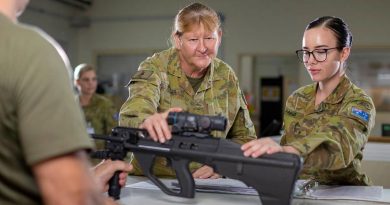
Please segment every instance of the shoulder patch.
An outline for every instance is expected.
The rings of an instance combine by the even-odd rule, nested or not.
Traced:
[[[352,106],[351,113],[352,115],[361,119],[366,122],[368,122],[370,117],[370,115],[366,112],[357,108],[353,107]]]
[[[137,71],[132,78],[135,79],[143,79],[147,80],[153,73],[153,71],[147,70],[139,70],[141,71]]]
[[[131,86],[129,85],[133,83],[133,82],[141,80],[142,82],[142,80],[146,80],[150,78],[150,77],[153,73],[153,71],[147,70],[139,70],[141,71],[137,71],[132,77],[129,82],[125,87]]]
[[[295,117],[297,114],[298,113],[292,110],[286,109],[285,112],[289,115]]]

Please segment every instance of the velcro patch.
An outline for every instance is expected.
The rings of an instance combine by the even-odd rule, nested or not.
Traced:
[[[147,80],[153,73],[152,71],[148,70],[139,70],[141,71],[137,71],[132,78],[135,79],[143,79]]]
[[[292,110],[286,109],[285,112],[289,115],[295,117],[297,114],[298,113]]]
[[[150,78],[150,77],[153,73],[153,71],[147,70],[139,70],[141,71],[137,71],[130,80],[128,84],[124,87],[127,87],[134,82],[140,80],[146,80]]]
[[[370,117],[370,115],[366,112],[357,108],[353,107],[352,108],[351,113],[352,115],[357,117],[363,120],[363,121],[368,122]]]

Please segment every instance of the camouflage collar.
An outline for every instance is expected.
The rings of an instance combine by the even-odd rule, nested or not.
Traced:
[[[324,103],[332,104],[336,104],[343,100],[348,90],[351,88],[352,84],[348,77],[347,76],[343,76],[340,81],[340,82],[335,89],[323,102]],[[313,83],[305,88],[303,91],[303,96],[306,100],[308,102],[312,99],[314,103],[315,95],[318,85],[318,83]]]
[[[341,79],[339,83],[335,89],[324,101],[324,103],[335,104],[336,104],[343,100],[348,90],[351,88],[352,84],[348,77],[344,75]]]
[[[180,62],[177,50],[173,47],[169,49],[169,56],[167,69],[167,73],[178,77],[184,77],[184,73],[183,72],[180,68]]]
[[[94,105],[98,103],[99,96],[98,98],[99,94],[95,94],[97,93],[93,94],[90,102],[90,105]]]
[[[81,107],[91,107],[95,105],[96,103],[97,105],[98,99],[99,94],[95,94],[97,93],[93,94],[90,101],[88,105],[84,106]],[[74,97],[76,97],[76,101],[80,103],[80,96],[78,94]]]

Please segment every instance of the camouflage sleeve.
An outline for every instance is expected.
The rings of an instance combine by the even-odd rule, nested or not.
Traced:
[[[130,81],[128,85],[129,91],[129,96],[125,103],[121,107],[119,119],[119,126],[138,127],[142,123],[144,119],[153,114],[157,112],[157,108],[159,104],[160,94],[160,89],[161,79],[156,71],[150,63],[142,63],[139,69]]]
[[[254,125],[250,117],[250,116],[245,99],[243,95],[242,94],[239,98],[240,107],[237,114],[233,124],[229,131],[227,135],[227,137],[237,143],[242,144],[243,144],[257,138],[255,131]]]
[[[288,110],[289,105],[290,105],[293,98],[291,94],[287,99],[286,102],[283,115],[283,121],[281,131],[282,129],[281,136],[280,145],[287,145],[286,135],[287,131],[286,130],[287,128],[286,123],[287,118],[288,120],[288,115],[287,117],[286,113]]]
[[[314,126],[311,131],[307,136],[287,144],[297,149],[305,159],[305,166],[310,167],[331,170],[335,170],[347,167],[354,159],[359,152],[361,152],[367,140],[369,134],[374,124],[375,116],[376,112],[373,104],[370,99],[359,99],[346,103],[341,109],[337,115],[333,116],[326,116],[315,123],[322,126]]]

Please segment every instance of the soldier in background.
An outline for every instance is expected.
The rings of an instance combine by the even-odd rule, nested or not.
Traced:
[[[264,138],[246,143],[242,147],[245,156],[257,157],[265,153],[286,152],[298,154],[304,158],[304,167],[299,177],[305,179],[313,179],[323,184],[370,185],[372,181],[361,171],[361,161],[363,157],[363,149],[368,139],[370,132],[374,125],[376,111],[371,98],[361,89],[354,85],[346,75],[346,61],[350,53],[352,44],[352,35],[346,24],[339,18],[326,16],[314,20],[307,26],[303,36],[302,49],[296,51],[298,57],[304,64],[311,78],[315,83],[301,88],[294,92],[287,100],[284,115],[284,131],[280,145],[269,138]]]
[[[84,114],[87,125],[88,131],[91,134],[110,134],[113,127],[117,126],[116,116],[116,112],[113,104],[110,99],[107,98],[102,95],[96,93],[97,85],[97,78],[96,71],[92,65],[84,64],[80,64],[75,68],[74,75],[74,83],[77,88],[78,92],[78,99]]]
[[[117,122],[116,117],[117,113],[111,100],[107,98],[102,95],[96,93],[97,87],[97,77],[95,68],[91,65],[87,64],[80,64],[75,68],[74,73],[74,84],[78,91],[77,98],[84,114],[84,118],[87,126],[87,132],[90,134],[110,134],[113,127],[117,126]],[[95,146],[97,150],[101,150],[105,148],[105,140],[94,140]],[[100,159],[91,159],[90,160],[94,165],[100,163]]]
[[[155,54],[141,63],[136,74],[132,78],[129,83],[129,97],[121,108],[119,125],[124,126],[146,128],[153,139],[163,143],[172,137],[166,119],[169,111],[186,111],[197,114],[216,115],[220,114],[228,118],[227,131],[213,133],[216,137],[227,138],[239,143],[244,143],[256,138],[254,126],[251,120],[243,94],[239,87],[238,80],[231,67],[221,60],[216,58],[222,35],[219,17],[215,11],[201,3],[194,3],[179,11],[175,19],[171,40],[174,46],[169,49]],[[191,163],[190,168],[195,178],[219,178],[218,174],[210,167],[195,163]],[[166,158],[157,158],[154,167],[154,174],[161,176],[175,176],[174,171],[168,167]],[[138,163],[134,159],[133,164],[137,174],[141,174]]]
[[[102,95],[96,93],[97,85],[97,78],[96,71],[92,65],[86,64],[80,64],[75,68],[74,75],[74,83],[77,88],[78,92],[77,98],[83,111],[85,120],[87,127],[87,132],[90,134],[110,134],[113,127],[117,126],[117,122],[116,117],[117,113],[111,100],[107,98]],[[105,140],[94,140],[97,150],[101,150],[105,148]],[[102,160],[98,159],[89,159],[93,164],[97,164]]]

